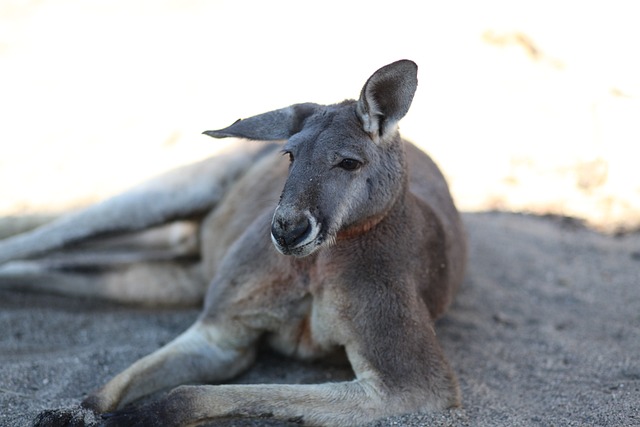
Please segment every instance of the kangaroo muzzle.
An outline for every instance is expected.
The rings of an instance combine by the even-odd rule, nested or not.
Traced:
[[[316,242],[320,229],[318,223],[314,217],[307,211],[300,212],[290,208],[278,206],[273,217],[271,227],[271,235],[272,241],[279,252],[285,255],[304,256],[308,255],[318,246],[313,242]]]

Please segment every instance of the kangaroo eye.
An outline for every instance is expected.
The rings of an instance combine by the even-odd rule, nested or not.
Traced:
[[[354,171],[358,169],[362,166],[362,163],[354,159],[345,158],[347,159],[343,159],[339,164],[339,168],[340,167],[345,170],[350,171]]]

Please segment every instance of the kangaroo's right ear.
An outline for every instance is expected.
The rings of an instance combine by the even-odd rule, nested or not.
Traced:
[[[375,142],[383,140],[394,133],[397,128],[397,124],[407,113],[412,102],[417,86],[417,65],[409,60],[400,60],[385,66],[376,71],[367,81],[362,89],[357,105],[356,111],[364,129]]]
[[[302,103],[265,113],[245,119],[240,119],[227,128],[216,130],[205,131],[204,134],[217,138],[233,137],[237,137],[255,140],[285,140],[297,133],[303,128],[305,120],[321,108],[321,105],[310,103]]]

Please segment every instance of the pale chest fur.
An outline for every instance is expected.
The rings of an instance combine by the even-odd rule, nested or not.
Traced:
[[[310,283],[306,296],[298,302],[297,308],[290,313],[297,313],[282,323],[280,328],[270,336],[269,342],[277,350],[285,354],[304,359],[315,359],[327,357],[341,356],[348,334],[349,329],[344,317],[346,301],[339,290],[340,285],[335,282],[323,281],[319,283]]]

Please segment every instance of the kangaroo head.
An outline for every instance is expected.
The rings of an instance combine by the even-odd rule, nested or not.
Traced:
[[[417,65],[411,61],[401,60],[379,69],[366,82],[357,101],[348,100],[338,104],[326,106],[308,103],[295,105],[238,121],[227,128],[204,133],[217,138],[232,137],[265,140],[287,140],[282,151],[290,160],[289,175],[273,217],[270,236],[276,248],[284,255],[307,256],[326,244],[330,244],[342,236],[348,236],[371,227],[385,215],[401,193],[405,178],[405,163],[402,145],[397,129],[397,123],[407,113],[417,86]]]

